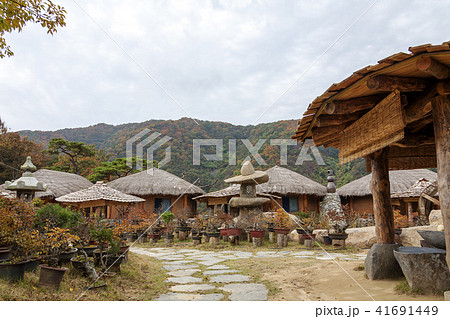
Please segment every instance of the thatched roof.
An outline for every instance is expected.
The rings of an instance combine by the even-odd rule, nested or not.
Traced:
[[[151,168],[151,169],[117,179],[109,183],[108,186],[124,193],[140,196],[151,195],[164,195],[177,196],[185,194],[188,195],[200,195],[205,193],[202,189],[176,176],[161,169],[155,168]]]
[[[437,179],[437,174],[434,172],[427,169],[414,169],[412,170],[397,170],[389,172],[390,182],[390,190],[391,194],[400,193],[405,191],[409,188],[416,182],[420,179],[423,178],[433,182]],[[341,196],[365,196],[372,195],[369,185],[370,181],[372,177],[372,173],[361,178],[351,182],[337,189],[337,193]]]
[[[99,200],[103,200],[111,202],[128,203],[136,203],[145,201],[144,199],[131,195],[125,194],[108,186],[102,182],[97,182],[96,184],[86,189],[75,192],[56,198],[56,201],[66,203],[77,203],[93,201]]]
[[[78,175],[69,173],[45,169],[40,169],[35,172],[31,174],[39,181],[47,185],[47,190],[42,192],[36,192],[35,196],[39,198],[44,197],[49,197],[54,198],[58,197],[80,190],[85,189],[93,185],[90,181],[83,177]],[[4,185],[0,185],[0,191],[11,193],[15,192],[5,191]]]
[[[280,196],[284,196],[292,194],[304,194],[320,196],[326,195],[327,191],[326,187],[300,174],[286,168],[275,166],[265,171],[269,176],[269,182],[259,185],[260,191],[269,194],[275,194]]]
[[[216,198],[229,197],[238,196],[240,193],[240,185],[238,184],[234,184],[226,188],[199,196],[192,198],[195,200],[202,201],[206,201],[207,198]],[[267,197],[271,197],[272,196],[276,198],[280,198],[278,196],[272,195],[262,192],[261,191],[261,190],[258,185],[256,190],[257,196]]]
[[[424,178],[422,178],[417,181],[405,191],[392,194],[391,193],[391,198],[410,198],[419,197],[422,193],[428,186],[432,184],[432,182]]]
[[[265,171],[269,177],[269,182],[257,185],[256,191],[258,196],[274,196],[276,197],[289,195],[306,194],[320,196],[326,195],[327,191],[326,187],[300,174],[283,167],[275,166]],[[224,189],[193,198],[197,200],[214,197],[222,197],[235,196],[239,194],[240,185],[232,185]]]

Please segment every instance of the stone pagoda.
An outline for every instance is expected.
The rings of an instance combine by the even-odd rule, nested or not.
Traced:
[[[5,186],[7,190],[16,191],[16,197],[22,200],[28,201],[32,201],[37,191],[46,191],[47,187],[48,186],[40,182],[33,176],[32,172],[36,171],[36,166],[32,163],[30,155],[28,156],[25,163],[20,167],[24,172],[20,178],[12,182],[8,181],[5,182]]]
[[[236,184],[240,184],[240,196],[231,198],[229,202],[230,207],[239,208],[239,215],[237,219],[236,226],[238,228],[244,229],[252,225],[251,220],[251,215],[258,214],[262,214],[262,206],[271,200],[268,198],[264,198],[256,197],[256,185],[268,182],[269,178],[268,173],[261,171],[256,171],[250,161],[245,161],[241,168],[241,175],[230,178],[225,180],[226,183]]]

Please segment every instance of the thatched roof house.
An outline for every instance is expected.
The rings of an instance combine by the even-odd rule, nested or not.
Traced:
[[[357,212],[373,213],[373,207],[372,194],[369,186],[372,177],[372,173],[359,179],[353,181],[337,189],[337,193],[341,196],[341,199],[344,204],[348,203],[351,209]],[[413,185],[422,179],[432,182],[436,181],[437,177],[436,173],[427,169],[413,169],[411,170],[397,170],[389,172],[390,184],[390,190],[391,194],[400,194],[407,191]],[[399,209],[402,213],[406,214],[408,210],[407,204],[403,201],[399,200],[399,196],[392,196],[391,201],[394,207]],[[411,204],[410,210],[417,211],[417,200]]]
[[[125,194],[108,186],[102,182],[97,182],[96,184],[86,189],[78,191],[56,198],[57,202],[73,205],[80,209],[82,209],[87,213],[94,213],[99,209],[105,218],[117,218],[117,211],[112,208],[114,206],[128,204],[134,204],[144,202],[144,199],[131,195]]]
[[[93,185],[90,181],[83,177],[75,174],[64,172],[45,169],[40,169],[36,171],[31,174],[39,181],[47,185],[47,190],[42,192],[36,192],[35,197],[41,198],[48,202],[52,202],[58,197],[74,192],[84,189],[88,188]],[[11,193],[10,191],[6,191],[4,185],[0,185],[0,191],[4,192]]]
[[[159,213],[169,209],[173,212],[184,209],[194,213],[196,210],[196,202],[191,198],[205,193],[202,189],[176,176],[161,169],[155,168],[151,169],[117,179],[109,183],[108,186],[123,193],[141,197],[145,199],[144,208],[148,213]]]
[[[307,211],[319,211],[320,198],[326,194],[326,187],[300,174],[286,168],[275,166],[265,171],[269,176],[269,181],[256,186],[257,196],[270,197],[272,200],[269,206],[262,207],[266,211],[272,211],[282,207],[288,212]],[[224,189],[194,198],[195,200],[200,201],[207,202],[208,206],[227,205],[231,197],[239,196],[239,185],[233,185]]]

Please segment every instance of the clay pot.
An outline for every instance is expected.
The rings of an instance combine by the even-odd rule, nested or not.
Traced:
[[[237,228],[231,228],[227,229],[227,235],[230,236],[239,236],[241,234],[242,230]]]
[[[14,263],[0,263],[0,278],[6,279],[10,281],[11,282],[15,282],[20,280],[23,279],[25,271],[25,266],[27,265],[28,261],[22,261],[24,262]]]
[[[252,238],[263,238],[265,234],[265,231],[263,230],[250,230],[250,234]]]
[[[286,235],[290,233],[290,230],[288,229],[274,229],[274,232],[277,234],[281,234]]]
[[[46,286],[57,290],[59,287],[65,273],[69,269],[65,268],[55,268],[42,265],[41,264],[41,268],[39,280],[39,285],[42,286]]]

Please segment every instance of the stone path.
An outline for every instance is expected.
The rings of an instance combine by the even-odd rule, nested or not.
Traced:
[[[165,301],[216,301],[220,300],[243,301],[258,301],[267,300],[268,289],[262,284],[252,283],[250,277],[242,274],[238,271],[220,263],[232,259],[263,258],[278,258],[282,257],[303,258],[322,260],[364,260],[366,255],[358,254],[354,255],[348,254],[307,251],[294,252],[290,251],[259,251],[255,253],[240,251],[205,251],[194,249],[156,248],[131,248],[132,252],[161,260],[164,268],[170,277],[166,280],[174,285],[169,288],[170,292],[160,296],[154,300]]]

